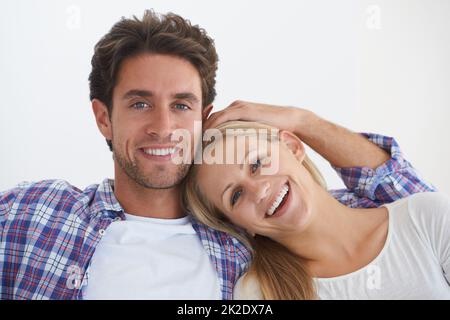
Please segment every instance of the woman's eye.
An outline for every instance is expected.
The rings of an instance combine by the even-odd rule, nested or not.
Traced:
[[[242,192],[241,190],[234,192],[231,198],[231,204],[233,207],[235,203],[236,203],[240,196]]]
[[[259,159],[257,159],[255,164],[252,164],[251,167],[251,172],[254,173],[256,172],[261,165],[261,160]]]
[[[187,105],[183,104],[176,104],[175,107],[176,109],[181,110],[186,110],[190,109]]]
[[[135,103],[131,106],[135,109],[136,109],[140,110],[145,108],[149,106],[147,103],[142,102],[139,102]]]

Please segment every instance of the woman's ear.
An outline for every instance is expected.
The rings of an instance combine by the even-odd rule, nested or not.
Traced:
[[[304,145],[300,139],[293,133],[289,131],[283,130],[281,130],[279,134],[281,143],[284,143],[287,147],[294,155],[300,162],[303,162],[305,155],[305,150]]]
[[[107,106],[101,101],[97,99],[93,99],[92,102],[92,108],[96,121],[98,128],[104,137],[108,140],[112,140],[112,127]]]

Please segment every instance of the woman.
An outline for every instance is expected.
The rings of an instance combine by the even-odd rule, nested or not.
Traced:
[[[342,205],[327,192],[321,175],[306,155],[302,142],[293,134],[287,131],[281,131],[275,136],[258,137],[259,146],[266,139],[267,149],[259,151],[256,144],[246,143],[249,158],[246,164],[210,164],[194,165],[184,184],[184,203],[199,221],[211,227],[231,234],[249,246],[253,253],[253,261],[247,274],[237,282],[234,293],[238,299],[450,299],[450,201],[447,196],[436,193],[418,194],[378,208],[368,209],[353,209]],[[224,134],[227,129],[274,129],[266,125],[251,122],[231,121],[216,127]],[[232,135],[224,135],[222,139],[215,139],[212,143],[217,150],[235,154],[237,145],[225,141],[236,138]],[[275,163],[279,164],[276,173],[267,175],[261,173]],[[279,153],[269,157],[264,155],[273,145],[279,146]],[[238,135],[247,134],[241,130]]]

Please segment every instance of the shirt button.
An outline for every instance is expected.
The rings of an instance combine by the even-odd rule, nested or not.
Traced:
[[[106,230],[102,229],[100,229],[99,232],[100,235],[103,236],[106,234]]]

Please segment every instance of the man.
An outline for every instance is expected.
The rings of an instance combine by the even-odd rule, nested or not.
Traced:
[[[50,180],[24,184],[0,194],[0,295],[2,299],[101,299],[105,298],[170,299],[231,299],[233,286],[250,262],[250,253],[236,239],[202,225],[190,218],[181,204],[180,185],[189,168],[189,164],[176,165],[171,160],[176,149],[171,136],[176,129],[187,129],[195,138],[194,122],[204,120],[207,128],[220,122],[235,119],[261,121],[292,131],[335,166],[349,189],[332,193],[341,201],[351,206],[376,206],[416,192],[433,190],[431,186],[420,180],[409,163],[403,159],[394,139],[376,135],[360,135],[330,123],[303,109],[271,106],[237,101],[228,108],[209,117],[215,95],[215,77],[218,60],[213,41],[204,30],[173,14],[159,16],[147,10],[142,19],[122,19],[97,43],[92,61],[92,71],[89,77],[92,107],[99,130],[106,139],[114,158],[114,180],[105,179],[102,183],[80,190],[61,180]]]

